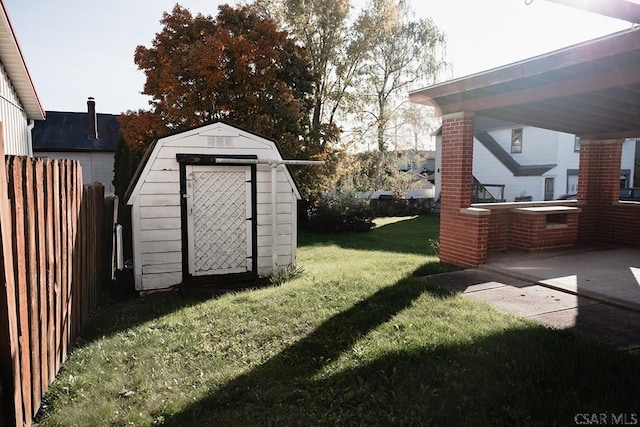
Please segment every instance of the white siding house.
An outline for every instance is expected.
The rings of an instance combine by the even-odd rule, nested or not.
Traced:
[[[224,123],[218,122],[157,140],[149,149],[128,189],[125,199],[132,208],[132,222],[135,284],[136,290],[145,291],[170,287],[174,285],[235,279],[250,280],[269,275],[296,262],[297,229],[296,206],[300,194],[287,168],[279,163],[282,157],[275,142]]]
[[[25,62],[9,20],[4,3],[0,1],[0,121],[3,127],[4,147],[5,154],[32,156],[31,137],[31,130],[34,120],[43,120],[45,115],[32,82]]]
[[[97,182],[101,183],[104,187],[105,195],[113,195],[115,190],[113,185],[114,173],[114,151],[72,152],[41,151],[34,146],[35,156],[53,159],[70,159],[78,161],[82,169],[82,173],[83,183],[87,184]]]
[[[565,195],[577,193],[579,161],[579,142],[574,135],[565,133],[500,121],[477,116],[474,133],[473,176],[493,194],[497,192],[495,185],[504,185],[504,193],[502,197],[506,202],[512,202],[519,198],[529,197],[533,200],[552,200]],[[623,145],[621,164],[621,186],[631,186],[634,176],[635,139],[628,139]],[[436,198],[440,192],[440,167],[441,139],[438,135],[436,149]]]

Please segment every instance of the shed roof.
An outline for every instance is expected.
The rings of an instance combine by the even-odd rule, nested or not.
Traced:
[[[411,92],[409,97],[412,102],[434,106],[440,115],[462,112],[472,112],[492,118],[579,135],[585,139],[601,139],[640,137],[640,30],[633,28],[494,69],[453,80]]]
[[[45,118],[45,112],[41,105],[33,83],[7,13],[4,1],[0,1],[0,62],[6,71],[13,87],[29,119],[42,120]]]
[[[87,131],[88,113],[47,111],[47,117],[45,121],[35,123],[32,133],[32,143],[34,151],[69,152],[95,151],[106,152],[114,152],[117,142],[120,127],[117,115],[96,113],[98,139],[89,137]]]
[[[161,147],[164,141],[175,138],[176,136],[185,137],[191,134],[196,135],[203,131],[215,128],[227,128],[239,133],[254,138],[258,138],[271,144],[280,159],[283,159],[283,154],[277,142],[272,139],[263,136],[246,130],[223,121],[216,121],[211,123],[199,126],[191,129],[166,136],[155,140],[147,149],[133,176],[125,193],[124,200],[130,205],[133,199],[139,191],[145,176],[150,160],[156,155],[156,151]],[[301,194],[297,184],[287,165],[284,165],[285,174],[291,185],[297,198],[301,199]]]

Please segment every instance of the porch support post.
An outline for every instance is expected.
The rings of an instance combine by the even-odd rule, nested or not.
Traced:
[[[611,224],[616,221],[611,215],[613,205],[619,198],[619,190],[621,159],[623,139],[614,139],[610,140],[580,140],[580,157],[578,187],[578,199],[583,202],[582,211],[579,221],[578,234],[578,241],[606,241]]]
[[[466,267],[475,267],[485,262],[487,253],[488,215],[491,211],[471,208],[473,151],[474,127],[474,114],[463,112],[442,116],[441,180],[440,261]]]

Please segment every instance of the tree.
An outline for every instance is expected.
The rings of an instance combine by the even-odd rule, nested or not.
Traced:
[[[367,107],[363,108],[358,116],[365,129],[373,129],[378,153],[376,180],[376,188],[381,189],[383,182],[382,168],[389,138],[389,130],[392,118],[396,112],[401,99],[412,86],[435,80],[439,73],[447,64],[439,56],[443,51],[445,37],[430,20],[422,19],[414,20],[406,0],[371,0],[368,6],[359,17],[356,24],[356,29],[370,47],[364,65],[360,70],[358,87],[363,95],[362,101]]]
[[[364,56],[365,49],[353,32],[350,22],[351,5],[349,0],[333,0],[328,7],[326,0],[256,0],[254,8],[264,15],[273,17],[279,25],[296,36],[303,44],[309,53],[312,69],[319,79],[314,83],[313,98],[312,126],[314,129],[335,124],[336,114],[343,105],[348,95],[358,68]]]
[[[125,259],[130,259],[133,255],[132,242],[131,211],[130,206],[126,205],[125,194],[127,189],[135,172],[137,166],[141,159],[143,152],[138,149],[131,150],[129,145],[125,140],[122,130],[119,134],[114,155],[114,178],[113,183],[116,196],[118,196],[119,205],[118,212],[118,222],[123,225],[123,250]]]
[[[118,118],[123,139],[128,145],[127,149],[139,157],[141,157],[150,143],[157,138],[164,135],[169,131],[164,127],[160,115],[156,114],[152,111],[147,111],[143,110],[133,111],[129,110]]]
[[[198,13],[195,17],[186,9],[176,5],[171,13],[165,12],[161,21],[163,28],[156,36],[150,47],[137,46],[134,61],[146,76],[143,93],[151,96],[151,110],[134,112],[129,111],[122,120],[124,134],[132,147],[148,145],[153,138],[218,120],[225,120],[277,141],[288,158],[323,159],[331,154],[329,147],[321,143],[311,130],[309,120],[313,105],[312,93],[316,78],[312,71],[307,51],[286,32],[277,29],[273,20],[262,18],[247,7],[232,8],[226,5],[220,6],[216,19]],[[319,184],[320,168],[308,169],[296,174],[303,191],[317,191]]]
[[[420,145],[424,139],[429,139],[431,134],[437,127],[433,109],[414,103],[410,103],[408,106],[404,105],[400,113],[400,120],[402,124],[409,128],[410,137],[408,139],[412,140],[412,147],[416,152],[421,149]],[[434,147],[422,147],[425,148],[436,148]]]
[[[344,148],[339,148],[340,136],[338,116],[346,110],[352,96],[353,82],[363,58],[365,50],[361,38],[354,37],[350,13],[352,8],[349,0],[334,0],[328,8],[326,0],[256,0],[252,7],[263,16],[272,18],[283,28],[295,36],[303,45],[308,52],[312,71],[317,78],[313,83],[312,97],[313,105],[310,118],[312,138],[325,148],[326,155],[323,159],[327,164],[324,186],[325,190],[334,187],[338,169],[345,153]]]

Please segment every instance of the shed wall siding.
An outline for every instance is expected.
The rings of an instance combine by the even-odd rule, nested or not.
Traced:
[[[225,134],[214,128],[210,133],[172,136],[159,141],[136,186],[133,213],[138,215],[134,223],[135,236],[134,259],[137,290],[148,290],[168,287],[182,283],[182,224],[180,200],[179,164],[176,159],[177,154],[221,155],[230,156],[250,155],[263,159],[281,159],[270,142],[259,138],[247,137],[241,133],[234,135]],[[269,275],[272,271],[272,249],[271,166],[260,164],[256,166],[257,269],[259,277]],[[277,173],[277,217],[278,266],[284,267],[295,262],[296,229],[296,196],[289,178],[281,165]]]
[[[6,155],[12,155],[31,156],[32,154],[30,131],[27,126],[27,115],[21,104],[9,79],[4,66],[0,65],[0,120],[3,125],[5,152]]]
[[[258,275],[263,276],[271,274],[272,264],[272,220],[271,197],[271,167],[259,165],[257,171],[257,188],[256,201],[257,217]],[[277,175],[277,191],[276,198],[277,204],[276,209],[278,216],[278,224],[276,230],[278,241],[278,266],[284,267],[295,262],[292,246],[297,242],[293,239],[296,225],[295,217],[296,213],[291,207],[291,200],[296,198],[280,166]]]
[[[133,261],[141,267],[140,273],[143,277],[140,289],[149,290],[169,287],[178,284],[182,281],[181,236],[181,221],[179,187],[179,183],[175,182],[173,175],[178,176],[177,170],[172,173],[164,174],[152,171],[153,175],[152,182],[144,183],[143,188],[150,186],[138,197],[139,209],[138,223],[136,229],[140,243],[139,248],[135,253],[139,258]],[[168,183],[178,184],[169,186],[174,190],[173,194],[153,191],[158,187],[162,188]],[[162,176],[169,180],[166,184],[158,178]]]

